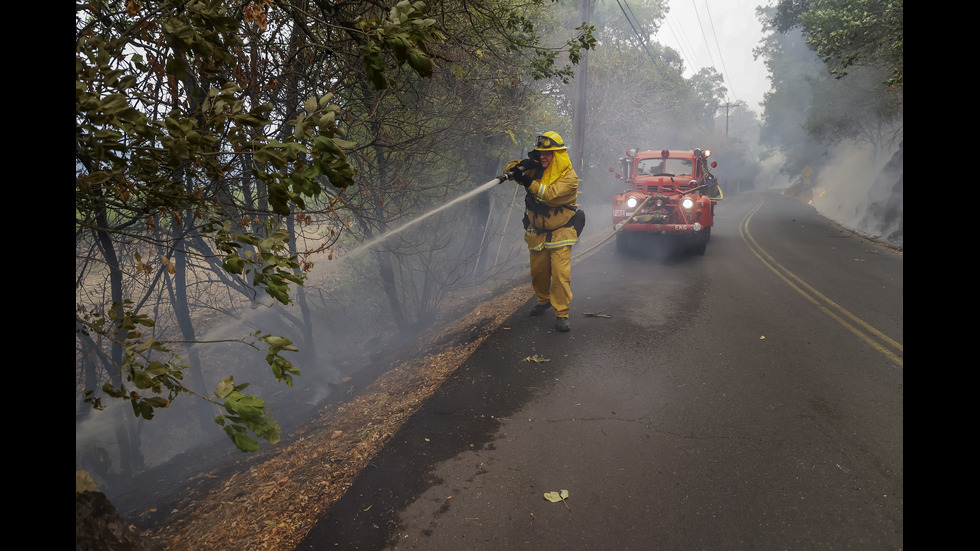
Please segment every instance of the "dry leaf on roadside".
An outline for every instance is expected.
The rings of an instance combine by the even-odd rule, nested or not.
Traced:
[[[559,492],[548,492],[544,493],[544,498],[551,502],[555,503],[563,501],[569,497],[569,493],[568,490],[562,490]]]

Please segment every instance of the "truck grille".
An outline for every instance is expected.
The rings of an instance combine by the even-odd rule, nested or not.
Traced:
[[[649,194],[653,194],[660,192],[672,193],[676,191],[674,184],[666,184],[662,186],[651,184],[646,184],[638,183],[634,185],[634,191]]]

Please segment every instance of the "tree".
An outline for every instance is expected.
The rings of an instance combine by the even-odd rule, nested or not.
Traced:
[[[900,94],[890,94],[880,85],[884,76],[884,68],[879,66],[864,66],[852,68],[845,82],[837,79],[812,79],[810,83],[813,90],[813,97],[804,128],[811,137],[827,144],[836,144],[846,140],[853,144],[870,146],[873,152],[872,158],[876,158],[879,153],[894,147],[895,121],[900,120],[903,112]]]
[[[713,172],[718,176],[724,192],[746,191],[754,188],[762,170],[756,146],[758,142],[760,123],[754,112],[749,109],[745,101],[739,101],[727,108],[720,109],[716,116],[715,132],[709,140],[711,153],[710,161],[716,161],[719,167]]]
[[[851,67],[878,64],[886,66],[888,75],[884,81],[889,87],[901,89],[904,83],[903,58],[904,35],[903,30],[903,0],[780,0],[773,20],[776,28],[781,33],[798,26],[802,29],[806,42],[830,68],[832,74],[838,77],[846,76]]]
[[[590,53],[587,95],[585,169],[579,173],[588,186],[582,186],[584,201],[603,201],[602,194],[589,191],[602,174],[589,175],[587,170],[597,168],[602,172],[631,148],[685,147],[679,144],[695,143],[702,147],[713,123],[713,118],[724,92],[719,75],[713,69],[706,69],[689,79],[683,78],[684,66],[678,53],[651,39],[658,31],[666,14],[666,6],[660,0],[638,3],[596,3],[590,20],[595,27],[596,46]],[[576,102],[575,88],[556,83],[550,91],[560,112],[571,112]],[[567,6],[557,15],[564,20],[573,20],[579,14],[576,6]]]
[[[795,174],[805,165],[817,166],[829,147],[846,140],[869,144],[879,151],[891,144],[902,117],[901,68],[902,2],[875,1],[841,2],[829,0],[784,0],[773,10],[759,10],[760,17],[773,31],[756,53],[765,57],[773,85],[765,100],[765,120],[761,140],[787,153],[788,163],[784,170]],[[861,25],[872,25],[876,28],[866,34],[857,32]]]
[[[289,253],[290,236],[281,221],[329,186],[341,190],[352,185],[355,170],[346,157],[337,118],[341,111],[328,93],[305,100],[299,109],[276,122],[269,118],[274,105],[249,101],[236,60],[249,46],[268,49],[249,30],[266,26],[265,9],[249,3],[181,1],[144,7],[131,0],[76,6],[76,249],[79,253],[76,274],[76,343],[87,403],[101,409],[104,397],[127,400],[137,416],[151,420],[155,409],[168,406],[180,394],[191,393],[221,405],[225,411],[216,420],[241,450],[255,450],[258,442],[249,433],[275,443],[280,429],[270,418],[262,400],[228,377],[211,392],[187,386],[182,377],[187,367],[171,348],[176,343],[144,334],[155,326],[154,318],[143,311],[144,300],[162,279],[179,271],[170,256],[177,252],[220,260],[225,273],[249,279],[233,283],[260,290],[280,303],[290,303],[290,285],[304,282],[296,256]],[[414,45],[406,49],[416,70],[426,70],[425,44],[439,39],[416,8],[403,3],[401,19],[364,21],[357,30],[370,56],[393,49],[387,37],[403,38]],[[257,332],[244,342],[253,347],[267,346],[266,359],[276,380],[290,384],[299,371],[282,353],[296,350],[289,339]],[[250,215],[236,199],[243,183],[247,194],[262,189],[269,203],[264,222],[250,232]],[[144,299],[132,297],[155,266],[134,248],[142,243],[162,251],[156,276],[143,287]],[[86,293],[86,287],[106,273],[107,299]],[[287,127],[277,140],[267,132],[276,123]],[[93,387],[101,379],[101,395]],[[209,252],[195,251],[202,244]]]
[[[571,68],[554,63],[560,53],[574,60],[578,49],[590,46],[587,28],[556,48],[542,46],[524,9],[542,6],[541,0],[526,5],[506,0],[469,3],[441,2],[435,18],[424,2],[341,2],[184,0],[147,6],[135,0],[113,0],[76,6],[76,333],[77,383],[85,403],[101,409],[109,398],[127,401],[138,418],[148,420],[182,394],[193,394],[223,410],[216,420],[240,450],[255,450],[260,438],[275,443],[280,431],[265,403],[230,375],[210,384],[187,341],[200,342],[199,318],[232,313],[241,302],[305,303],[302,287],[314,254],[350,242],[349,220],[380,221],[383,227],[426,202],[420,186],[400,188],[398,178],[378,170],[425,160],[445,175],[450,156],[417,155],[412,143],[438,153],[442,140],[457,143],[503,131],[478,125],[436,135],[431,124],[420,124],[424,106],[439,96],[419,92],[441,88],[456,58],[467,57],[474,68],[486,54],[512,64],[510,75],[529,72],[540,78],[568,78]],[[246,337],[223,340],[263,349],[274,380],[291,384],[300,371],[286,355],[299,352],[292,339],[255,330]],[[126,470],[139,469],[137,429],[118,433]],[[294,324],[312,341],[310,314],[306,308]],[[378,112],[409,105],[411,116],[378,119]],[[463,112],[437,115],[448,128]]]
[[[824,149],[823,145],[805,130],[809,106],[813,100],[814,92],[811,83],[827,72],[823,64],[807,46],[799,29],[791,29],[780,33],[774,23],[774,10],[758,8],[756,13],[767,32],[762,44],[753,51],[757,57],[762,57],[768,70],[771,88],[765,95],[763,103],[763,118],[759,139],[764,148],[763,159],[782,153],[785,157],[785,164],[781,171],[790,174],[798,174],[803,167],[818,162]]]
[[[351,160],[360,170],[353,197],[347,202],[353,224],[349,251],[357,248],[362,241],[384,240],[371,248],[376,270],[371,278],[387,305],[387,315],[401,335],[413,334],[429,324],[446,290],[461,282],[457,277],[442,279],[446,274],[463,274],[462,266],[472,261],[481,244],[489,209],[483,197],[464,207],[480,211],[471,215],[439,217],[441,235],[425,241],[414,235],[431,229],[417,226],[390,239],[383,236],[483,183],[498,173],[502,159],[508,159],[515,134],[534,135],[537,107],[545,99],[535,94],[536,80],[565,80],[572,72],[557,57],[563,51],[572,59],[589,44],[587,29],[565,30],[552,47],[538,36],[537,16],[542,9],[541,2],[514,3],[506,0],[482,0],[478,2],[441,4],[435,19],[440,30],[452,39],[432,48],[435,64],[432,79],[421,79],[411,74],[394,73],[388,87],[380,91],[364,85],[366,78],[353,66],[344,81],[337,84],[337,97],[349,108],[348,137],[360,144],[351,151]],[[439,280],[441,292],[431,288]]]
[[[764,52],[774,75],[773,91],[766,99],[766,122],[762,138],[788,155],[783,172],[796,175],[806,165],[817,174],[812,180],[824,188],[837,186],[841,179],[829,176],[821,183],[820,170],[842,164],[837,154],[846,157],[860,154],[860,165],[877,171],[881,164],[880,153],[897,148],[891,159],[875,177],[855,175],[856,185],[871,186],[860,191],[867,204],[849,201],[844,206],[832,205],[824,198],[824,208],[838,211],[829,216],[846,216],[860,231],[901,239],[902,230],[903,158],[903,3],[899,0],[781,0],[774,11],[764,13],[771,27],[782,34],[770,37]],[[793,129],[801,139],[778,142],[785,128]],[[811,61],[800,51],[802,42],[816,55]],[[862,220],[852,220],[857,212],[867,213]],[[847,181],[848,191],[853,193],[854,184]],[[815,63],[821,64],[820,71],[813,67]]]

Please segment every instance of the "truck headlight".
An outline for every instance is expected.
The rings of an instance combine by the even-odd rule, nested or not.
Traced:
[[[632,209],[636,207],[638,203],[638,201],[636,197],[631,196],[627,198],[626,204],[628,208]]]
[[[681,206],[686,209],[690,209],[693,208],[694,204],[694,200],[690,197],[684,197],[681,202]]]

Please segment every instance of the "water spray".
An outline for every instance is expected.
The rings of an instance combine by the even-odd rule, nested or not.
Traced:
[[[354,257],[375,245],[436,214],[472,197],[489,189],[508,179],[513,179],[511,175],[503,174],[505,175],[498,176],[461,196],[410,221],[397,228],[387,231],[350,251],[347,255],[348,259]]]

